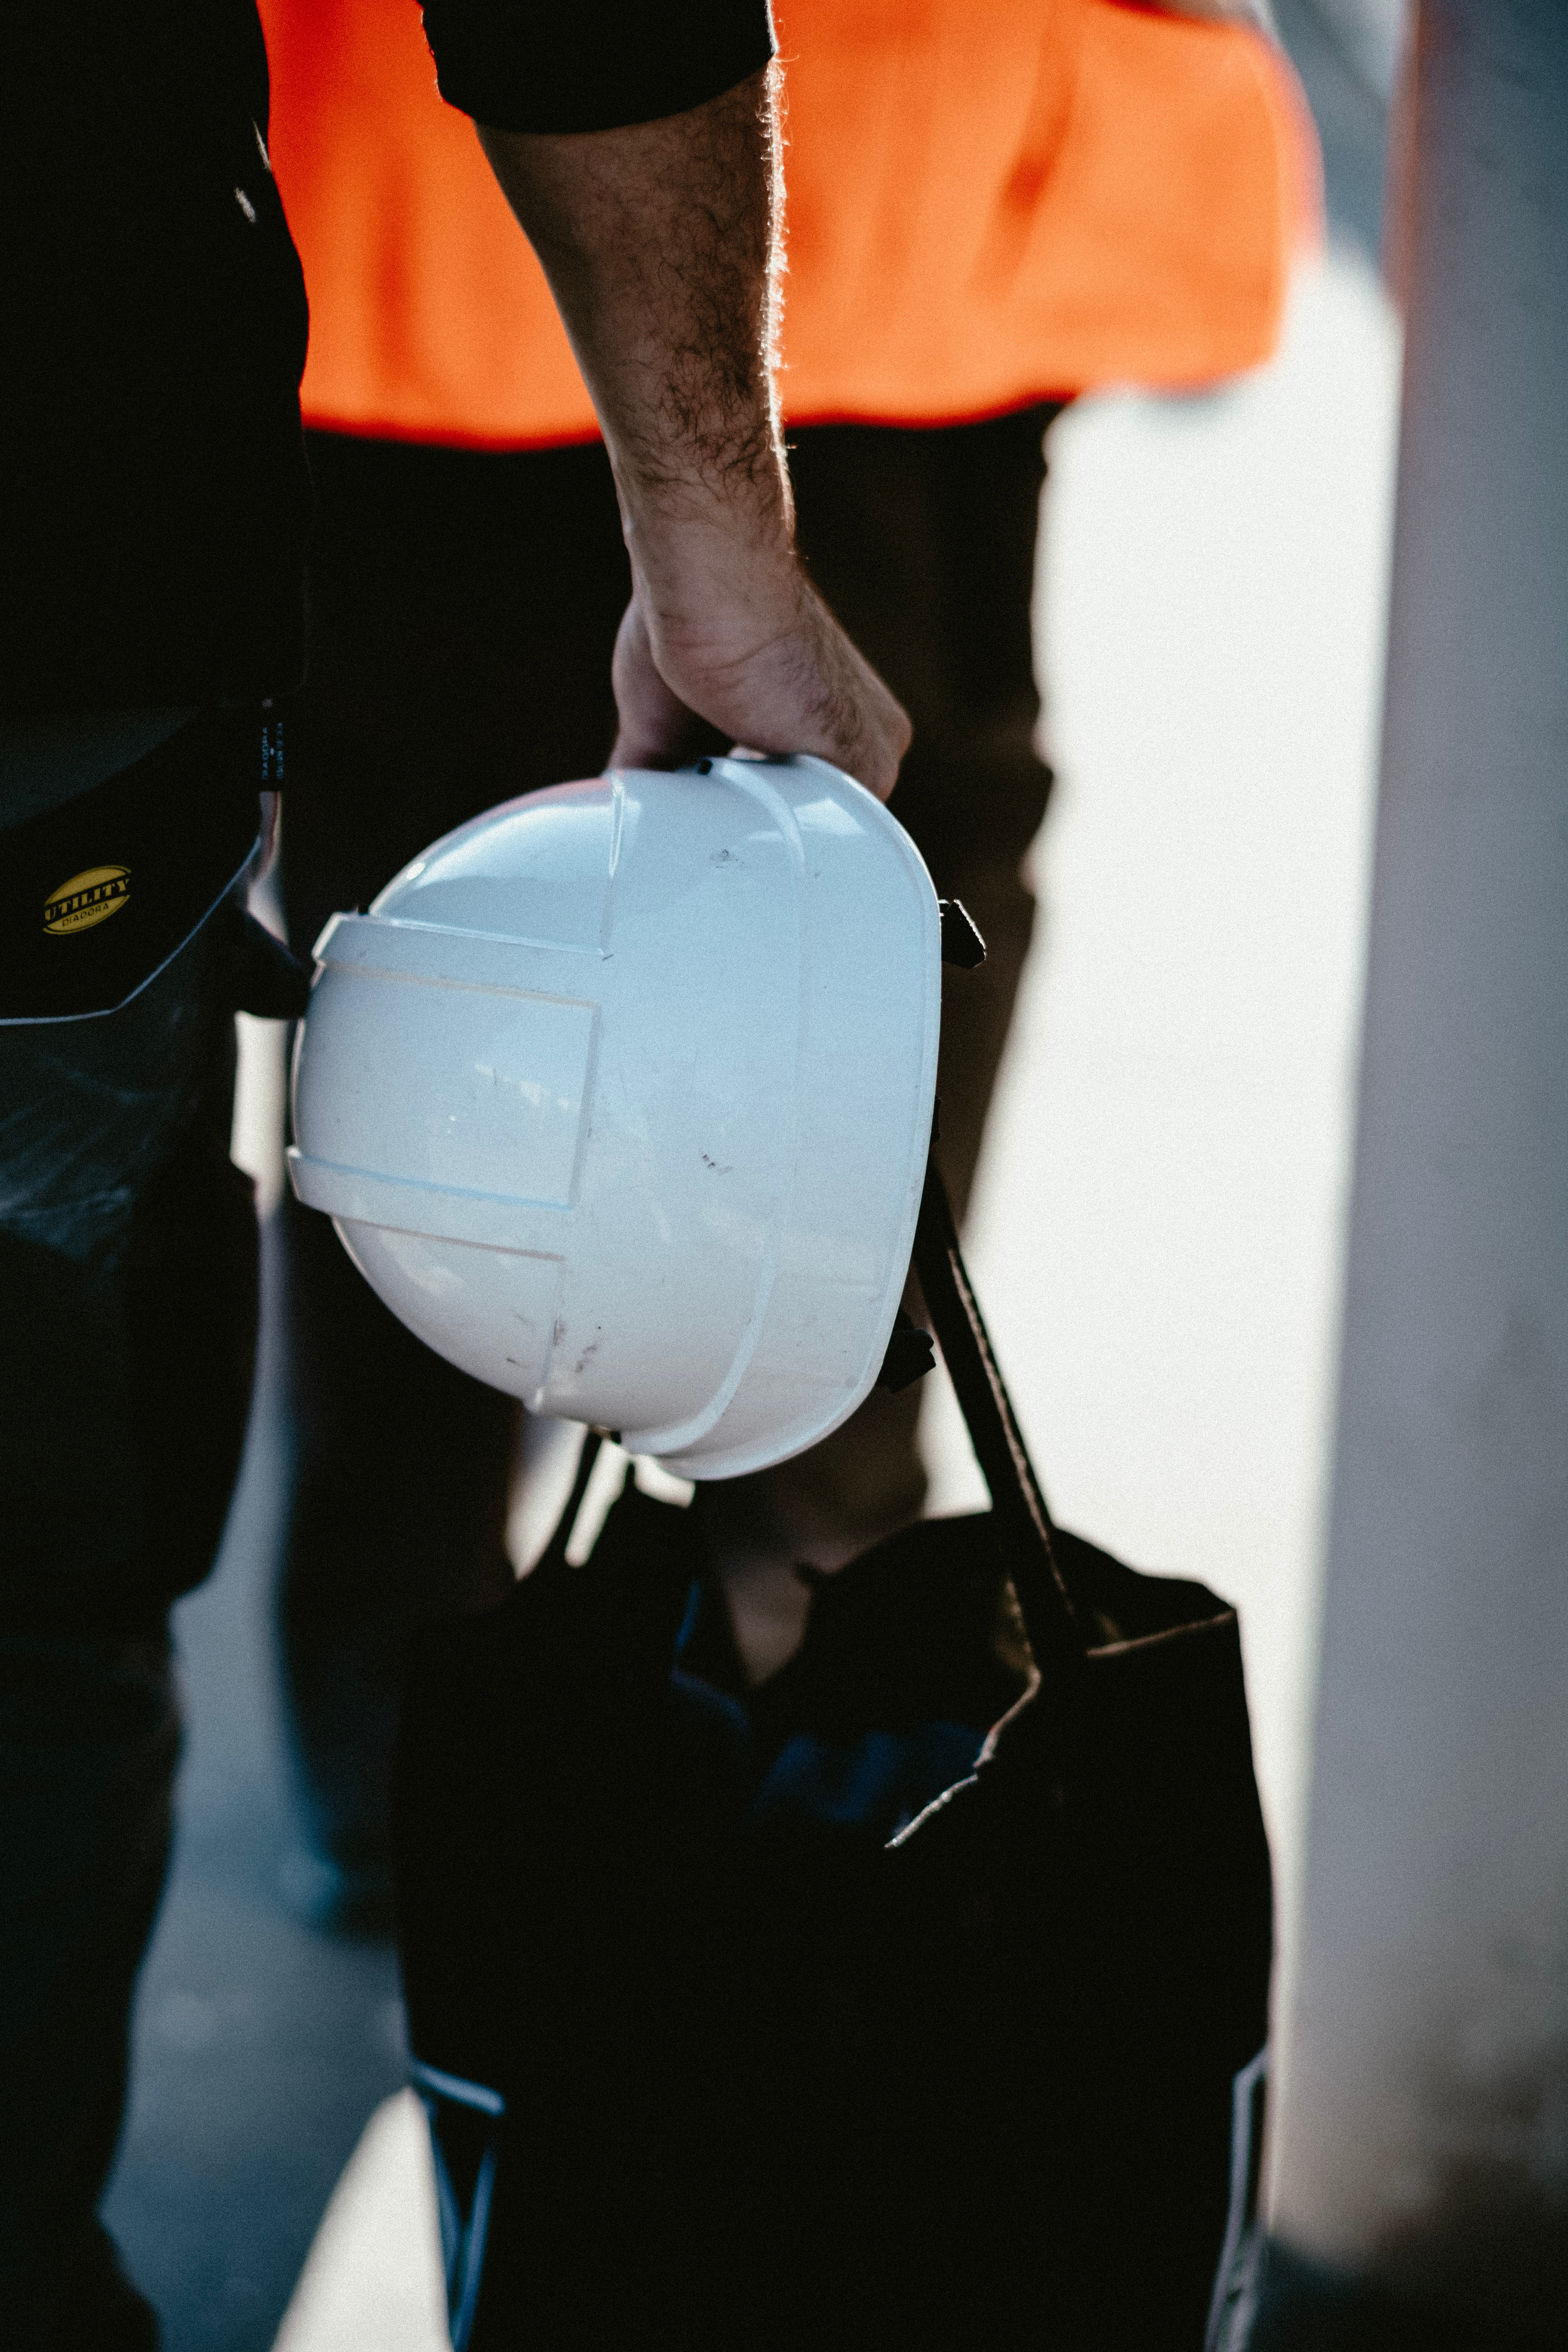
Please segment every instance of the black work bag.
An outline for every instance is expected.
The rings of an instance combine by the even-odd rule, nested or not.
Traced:
[[[920,1281],[994,1501],[991,1513],[912,1527],[817,1586],[805,1645],[778,1676],[746,1694],[699,1567],[691,1517],[626,1486],[582,1569],[564,1558],[594,1449],[551,1549],[500,1612],[426,1635],[407,1687],[395,1806],[400,1939],[416,2084],[430,2114],[457,2352],[676,2346],[755,2352],[1016,2345],[1092,2352],[1199,2352],[1234,2340],[1256,2178],[1270,1957],[1270,1869],[1254,1778],[1236,1612],[1196,1583],[1143,1576],[1050,1524],[987,1341],[933,1167],[916,1236]]]

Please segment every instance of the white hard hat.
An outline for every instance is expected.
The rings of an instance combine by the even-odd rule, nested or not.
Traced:
[[[542,1414],[606,1426],[684,1475],[718,1479],[768,1466],[814,1444],[847,1417],[878,1380],[906,1276],[931,1124],[940,1013],[941,925],[932,883],[907,833],[868,792],[820,759],[716,760],[674,773],[629,771],[535,793],[473,820],[408,865],[363,915],[334,916],[315,945],[319,969],[295,1053],[290,1177],[300,1200],[330,1213],[359,1269],[402,1321],[450,1361]]]

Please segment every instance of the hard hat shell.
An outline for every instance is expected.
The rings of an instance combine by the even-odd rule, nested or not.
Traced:
[[[291,1179],[300,1200],[330,1213],[358,1267],[400,1319],[447,1359],[541,1413],[607,1426],[685,1476],[721,1478],[765,1467],[811,1445],[846,1419],[877,1381],[907,1274],[933,1108],[940,1006],[940,912],[928,872],[905,831],[870,793],[824,761],[719,759],[672,773],[625,771],[525,795],[458,829],[404,868],[364,915],[335,915],[318,940],[310,1008],[295,1046]]]

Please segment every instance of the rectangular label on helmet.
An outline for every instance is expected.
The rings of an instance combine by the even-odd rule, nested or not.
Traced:
[[[330,979],[336,997],[364,996],[362,1019],[344,1002],[332,1026],[313,1038],[308,1081],[311,1094],[312,1156],[402,1181],[561,1207],[571,1205],[584,1108],[591,1074],[597,1007],[590,1003],[332,967]]]

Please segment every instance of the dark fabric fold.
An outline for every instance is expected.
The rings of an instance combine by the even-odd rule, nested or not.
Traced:
[[[713,100],[761,69],[774,53],[767,0],[683,0],[683,5],[649,5],[649,0],[588,0],[570,8],[542,6],[537,0],[425,0],[424,19],[443,98],[487,126],[526,132],[583,132],[612,129],[679,114]]]

